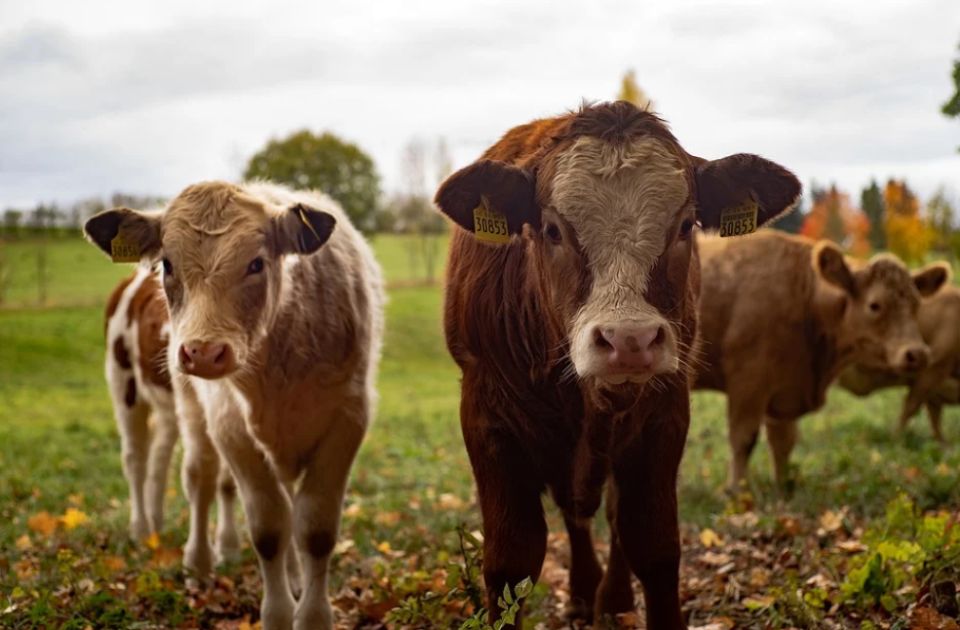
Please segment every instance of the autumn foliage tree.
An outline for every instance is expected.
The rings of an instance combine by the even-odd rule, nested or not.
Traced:
[[[835,184],[826,189],[812,188],[812,204],[804,219],[800,234],[815,239],[829,239],[844,247],[854,256],[866,256],[870,251],[870,245],[868,240],[869,222],[862,212],[852,205],[849,195],[837,189]]]
[[[652,109],[653,102],[639,86],[636,79],[636,74],[633,69],[629,69],[622,78],[621,85],[617,98],[621,100],[629,102],[641,109],[647,110]]]
[[[934,239],[933,231],[920,215],[920,207],[918,199],[908,187],[905,181],[890,179],[884,189],[884,203],[886,211],[885,230],[888,249],[906,261],[913,263],[919,263],[923,261]]]

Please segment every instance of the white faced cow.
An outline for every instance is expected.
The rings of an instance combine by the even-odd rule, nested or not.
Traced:
[[[320,194],[293,191],[263,183],[237,185],[208,181],[188,187],[159,216],[122,208],[97,214],[84,227],[89,238],[108,253],[119,248],[162,263],[162,284],[171,319],[170,365],[175,389],[185,380],[194,390],[211,438],[236,479],[265,582],[261,614],[264,628],[332,628],[332,615],[327,593],[327,566],[337,535],[341,506],[350,467],[370,421],[375,401],[373,381],[381,343],[383,294],[380,271],[367,244],[335,203]],[[295,563],[291,540],[304,570],[301,600],[295,602],[287,568]]]

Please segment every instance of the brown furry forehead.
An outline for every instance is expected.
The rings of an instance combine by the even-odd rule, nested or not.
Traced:
[[[223,233],[239,223],[249,223],[264,217],[265,209],[261,203],[243,192],[238,186],[226,182],[212,181],[191,185],[181,192],[170,204],[164,216],[165,232],[169,229],[175,230],[179,227],[188,227],[198,232],[215,235]]]
[[[861,286],[865,287],[878,284],[903,296],[915,294],[914,285],[910,272],[902,262],[892,256],[884,255],[877,255],[858,274]]]
[[[622,144],[640,136],[652,136],[673,145],[679,144],[664,121],[653,113],[640,109],[624,100],[593,105],[584,104],[580,110],[573,114],[569,124],[558,136],[557,140],[572,139],[581,136],[592,136],[611,143]]]
[[[551,161],[581,137],[593,137],[615,146],[623,146],[639,138],[648,137],[660,140],[684,164],[692,166],[689,156],[681,147],[664,121],[656,115],[623,101],[595,104],[585,104],[578,110],[559,117],[550,134],[539,150],[524,161],[528,167],[532,167],[537,171],[550,171]]]

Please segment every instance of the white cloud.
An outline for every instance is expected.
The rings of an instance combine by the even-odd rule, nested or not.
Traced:
[[[796,170],[805,181],[836,182],[853,193],[871,177],[905,176],[924,195],[942,183],[958,188],[960,125],[941,116],[938,107],[950,95],[949,71],[960,33],[960,7],[954,0],[746,2],[659,2],[541,3],[427,1],[359,3],[343,0],[308,3],[202,2],[126,3],[0,0],[0,206],[75,198],[117,190],[172,195],[188,183],[209,177],[238,177],[244,158],[270,138],[299,128],[328,129],[358,143],[374,156],[388,189],[398,186],[401,149],[410,137],[446,136],[458,166],[470,161],[512,125],[577,106],[581,98],[602,99],[614,96],[621,72],[631,66],[688,151],[710,157],[741,151],[760,152]]]

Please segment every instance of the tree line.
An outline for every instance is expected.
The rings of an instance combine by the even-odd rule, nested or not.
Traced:
[[[874,180],[860,191],[859,202],[855,203],[849,194],[834,185],[822,187],[815,183],[811,184],[805,203],[793,213],[784,217],[774,227],[816,239],[830,239],[854,255],[864,257],[875,251],[889,250],[910,263],[922,263],[931,252],[943,257],[960,258],[960,218],[957,214],[957,203],[942,186],[924,204],[904,180],[891,178],[882,187]]]

